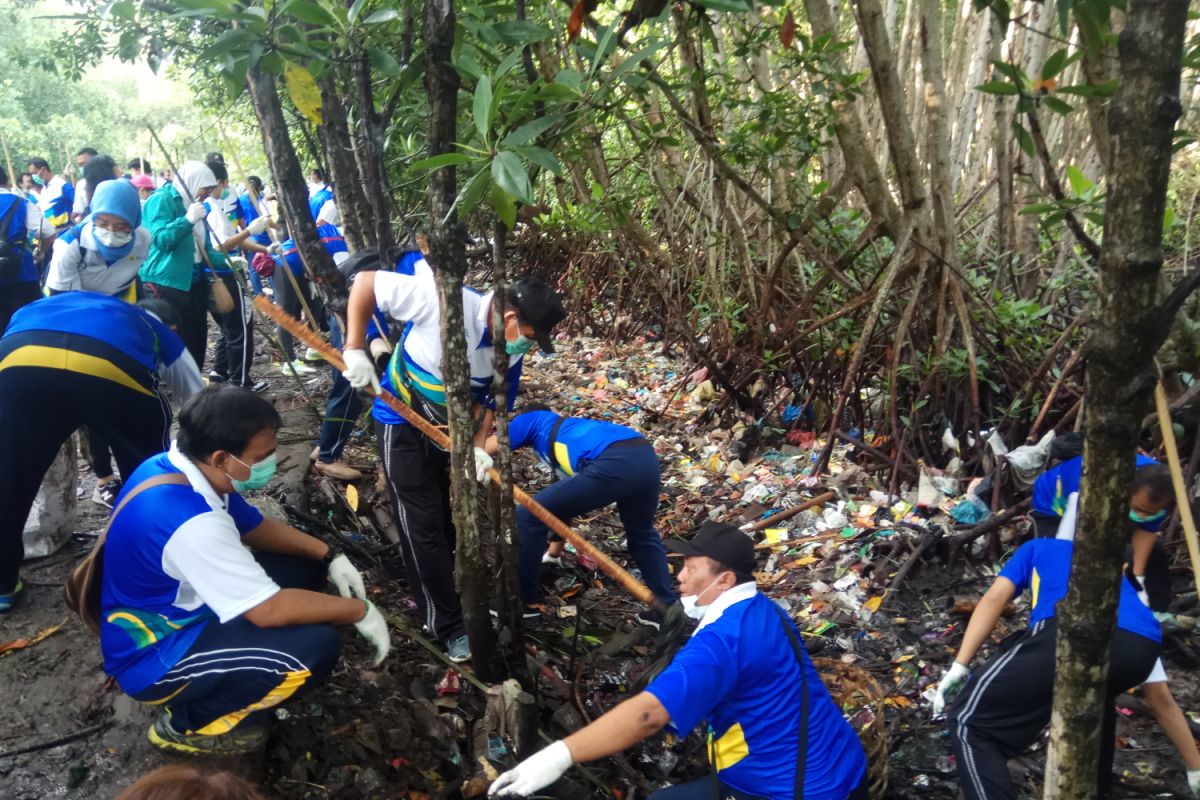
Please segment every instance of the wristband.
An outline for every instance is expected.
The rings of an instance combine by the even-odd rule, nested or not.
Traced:
[[[327,569],[335,559],[342,555],[342,551],[332,546],[328,546],[327,554],[321,559],[322,563]]]

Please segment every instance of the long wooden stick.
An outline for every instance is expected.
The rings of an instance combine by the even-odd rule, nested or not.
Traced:
[[[1183,528],[1197,587],[1200,588],[1200,549],[1195,521],[1192,512],[1191,500],[1184,482],[1183,472],[1177,448],[1168,402],[1163,384],[1160,379],[1155,390],[1155,398],[1160,427],[1173,482],[1180,519]]]
[[[655,597],[647,586],[547,510],[521,489],[513,486],[514,499],[532,513],[552,531],[597,562],[601,569],[637,599],[663,610],[664,604]],[[252,301],[256,307],[295,337],[317,350],[335,369],[344,370],[345,365],[340,352],[308,329],[300,322],[260,295]],[[449,450],[451,441],[447,435],[418,414],[406,404],[385,389],[374,395],[442,448]],[[487,475],[496,485],[500,485],[500,474],[494,469],[489,469]]]
[[[14,168],[7,142],[5,134],[0,130],[0,145],[2,145],[5,159],[7,167],[10,184],[14,189],[19,189],[17,182],[17,176],[14,172]]]
[[[799,505],[785,510],[747,526],[743,526],[743,530],[750,532],[758,531],[776,524],[792,517],[807,509],[823,504],[836,497],[836,493],[832,491],[827,491]]]

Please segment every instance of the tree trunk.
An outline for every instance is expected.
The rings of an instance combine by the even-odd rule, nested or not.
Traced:
[[[303,173],[289,134],[273,76],[255,69],[247,71],[246,79],[252,103],[262,134],[264,147],[278,193],[284,220],[306,268],[330,299],[346,297],[348,291],[345,279],[337,269],[321,241],[308,204],[308,195]]]
[[[321,91],[323,124],[320,128],[331,178],[336,190],[336,203],[348,244],[355,250],[374,245],[376,241],[373,220],[354,159],[353,146],[334,70],[330,69],[323,73],[318,83]]]
[[[1100,740],[1110,644],[1115,628],[1116,610],[1132,477],[1140,423],[1148,410],[1156,377],[1152,363],[1178,306],[1156,304],[1162,260],[1162,224],[1172,151],[1172,131],[1181,111],[1179,96],[1182,52],[1188,0],[1134,0],[1118,44],[1121,81],[1107,123],[1113,135],[1095,332],[1089,344],[1085,391],[1088,400],[1080,519],[1068,595],[1060,606],[1052,729],[1047,761],[1044,797],[1064,800],[1096,797],[1100,748],[1113,746]]]
[[[428,189],[430,262],[437,274],[441,312],[442,364],[451,446],[451,472],[450,503],[457,532],[455,578],[477,674],[483,680],[494,683],[503,679],[504,671],[488,609],[490,579],[478,524],[478,485],[475,479],[473,449],[474,427],[462,296],[467,264],[464,247],[465,232],[456,214],[451,211],[456,195],[456,171],[452,166],[433,171]],[[452,64],[455,19],[453,0],[427,0],[424,6],[424,30],[426,66],[425,80],[430,110],[428,145],[430,157],[455,151],[458,75]]]
[[[355,64],[355,77],[360,118],[363,131],[364,150],[365,159],[358,160],[360,171],[367,167],[363,177],[369,204],[374,210],[375,240],[382,253],[393,247],[394,238],[391,226],[393,205],[388,182],[384,154],[384,137],[379,113],[375,107],[370,65],[364,53]],[[452,187],[451,201],[454,196]],[[452,135],[448,141],[453,142]]]

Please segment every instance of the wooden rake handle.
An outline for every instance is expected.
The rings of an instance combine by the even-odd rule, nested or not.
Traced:
[[[664,606],[653,594],[647,586],[559,519],[520,488],[513,485],[514,499],[528,510],[556,534],[574,546],[576,550],[594,559],[602,570],[638,600],[662,610]],[[252,301],[258,309],[298,339],[316,350],[335,368],[344,371],[345,365],[340,352],[265,297],[259,296]],[[447,435],[418,414],[410,407],[388,391],[382,389],[376,396],[440,447],[450,450],[450,441]],[[493,483],[500,485],[500,475],[494,468],[486,472]]]

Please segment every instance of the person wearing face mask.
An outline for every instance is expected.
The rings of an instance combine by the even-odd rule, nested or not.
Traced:
[[[0,614],[10,609],[20,589],[18,573],[23,554],[22,535],[24,524],[43,477],[64,442],[81,426],[97,431],[111,447],[123,475],[130,475],[143,460],[166,447],[172,418],[171,407],[160,387],[163,383],[181,401],[202,388],[201,376],[175,331],[178,321],[172,308],[161,301],[148,300],[136,306],[105,295],[86,292],[67,292],[35,301],[17,312],[0,342],[0,436],[0,463],[21,467],[0,469],[0,598]]]
[[[54,228],[44,217],[34,201],[28,200],[10,188],[7,172],[0,167],[0,236],[3,240],[0,252],[0,333],[4,331],[15,311],[40,297],[39,272],[32,239],[40,238],[45,247],[54,241]]]
[[[38,204],[47,220],[54,228],[56,232],[61,232],[71,225],[71,213],[74,205],[75,193],[74,186],[61,175],[55,174],[50,170],[49,164],[44,158],[30,158],[27,168],[35,185],[40,189],[37,200]]]
[[[690,541],[668,540],[667,549],[686,557],[678,578],[685,613],[700,622],[690,639],[646,689],[563,740],[559,740],[500,776],[488,790],[491,797],[530,796],[559,779],[574,763],[583,763],[618,753],[668,726],[682,737],[706,719],[708,753],[715,772],[706,778],[654,791],[649,800],[707,800],[716,797],[738,800],[867,800],[867,764],[862,745],[823,684],[792,621],[773,601],[758,592],[751,574],[756,565],[752,539],[735,527],[708,521]]]
[[[1169,558],[1157,538],[1174,504],[1174,492],[1168,467],[1140,453],[1136,457],[1136,463],[1129,514],[1131,529],[1129,551],[1126,558],[1129,576],[1134,580],[1142,600],[1155,612],[1166,612],[1170,599]],[[1039,476],[1033,486],[1032,511],[1036,537],[1054,537],[1059,531],[1070,496],[1080,491],[1083,456],[1063,462]]]
[[[649,588],[666,607],[675,601],[662,540],[654,526],[661,484],[660,466],[654,448],[638,431],[615,423],[558,415],[545,406],[533,405],[511,419],[508,427],[511,449],[529,447],[561,478],[535,495],[536,501],[568,525],[575,518],[615,503],[625,531],[628,547]],[[549,531],[544,523],[523,507],[517,507],[517,523],[520,542],[518,565],[525,621],[539,620],[539,574],[545,555]],[[637,622],[659,628],[661,613],[651,607],[638,612]],[[498,447],[496,436],[490,436],[484,445],[488,455],[494,455]]]
[[[326,679],[337,662],[340,646],[339,625],[354,625],[372,646],[377,667],[391,649],[387,623],[367,598],[363,578],[350,561],[320,540],[261,514],[240,493],[263,488],[275,473],[280,417],[271,403],[245,388],[217,384],[201,391],[181,409],[178,435],[168,451],[149,458],[131,475],[114,511],[104,546],[99,635],[105,670],[129,696],[160,709],[147,735],[153,745],[172,753],[227,755],[254,752],[265,744],[271,709]],[[340,596],[324,593],[326,582],[332,583]]]
[[[177,309],[183,321],[182,336],[197,365],[203,367],[207,341],[209,282],[205,258],[220,270],[224,265],[224,257],[208,243],[204,222],[208,212],[203,202],[216,187],[217,180],[211,169],[201,162],[186,161],[175,178],[149,197],[143,211],[143,223],[151,235],[151,248],[140,274],[147,293],[165,300]]]
[[[396,517],[399,522],[407,575],[425,625],[442,641],[451,660],[464,661],[471,657],[459,600],[454,588],[452,547],[455,538],[449,506],[449,454],[434,445],[379,399],[373,407],[377,439]],[[407,322],[400,343],[391,356],[382,385],[435,425],[446,425],[446,402],[442,376],[441,316],[435,276],[424,256],[401,261],[395,272],[362,272],[355,278],[348,300],[344,375],[354,388],[373,387],[377,392],[381,385],[367,347],[367,326],[376,309],[393,319]],[[478,477],[492,460],[482,448],[493,424],[495,400],[490,389],[493,377],[493,335],[504,335],[509,356],[507,404],[511,408],[518,389],[523,359],[535,340],[544,352],[553,353],[551,329],[566,317],[560,298],[543,280],[527,276],[509,286],[505,295],[504,331],[492,331],[493,292],[481,293],[465,286],[462,295],[471,389],[476,408],[475,457]]]

